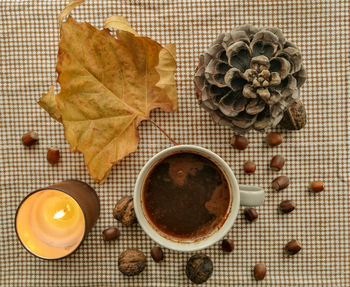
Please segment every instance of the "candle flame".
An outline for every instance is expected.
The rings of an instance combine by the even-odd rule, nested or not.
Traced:
[[[62,209],[63,210],[59,210],[59,211],[55,213],[54,218],[55,219],[59,219],[63,217],[64,215],[65,217],[66,212]]]

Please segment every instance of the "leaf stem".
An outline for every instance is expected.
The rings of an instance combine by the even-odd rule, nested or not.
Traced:
[[[180,145],[172,139],[165,131],[165,130],[162,129],[157,123],[150,119],[147,120],[149,121],[163,133],[174,145]]]

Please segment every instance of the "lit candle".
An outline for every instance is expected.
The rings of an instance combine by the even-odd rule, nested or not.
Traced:
[[[19,238],[24,247],[33,254],[41,258],[50,259],[56,259],[64,257],[75,251],[81,244],[85,236],[90,230],[95,223],[99,215],[99,202],[95,191],[85,183],[77,181],[67,181],[50,187],[33,192],[23,200],[18,209],[16,217],[16,230]]]

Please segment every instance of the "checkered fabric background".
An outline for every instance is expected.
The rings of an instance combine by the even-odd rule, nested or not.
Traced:
[[[205,286],[350,286],[349,195],[349,148],[350,144],[349,111],[349,54],[350,40],[349,1],[241,1],[227,0],[213,1],[112,0],[108,1],[88,1],[73,11],[72,15],[79,21],[87,21],[102,29],[104,19],[113,14],[125,16],[140,34],[149,36],[163,44],[176,42],[178,66],[176,75],[180,109],[174,114],[153,111],[151,117],[180,143],[201,145],[214,151],[230,164],[240,183],[260,185],[265,188],[267,195],[265,204],[258,209],[259,219],[254,223],[247,223],[240,212],[235,224],[227,236],[234,241],[235,249],[231,254],[223,254],[218,243],[202,252],[213,258],[214,272]],[[138,226],[124,227],[112,218],[112,207],[121,196],[132,194],[134,183],[141,168],[150,157],[170,145],[169,141],[147,121],[139,126],[141,140],[138,150],[123,160],[113,168],[106,183],[101,186],[94,184],[87,171],[81,154],[71,153],[63,133],[63,127],[52,119],[37,104],[40,95],[46,92],[56,79],[55,64],[59,38],[59,26],[56,17],[68,1],[34,1],[2,0],[0,4],[0,100],[1,118],[0,141],[0,167],[1,211],[0,238],[1,286],[72,286],[76,287],[139,286],[192,286],[185,274],[185,262],[192,254],[165,250],[165,262],[155,263],[150,256],[150,249],[154,244]],[[280,27],[287,38],[296,43],[301,48],[309,78],[302,89],[302,99],[308,111],[309,117],[307,127],[297,132],[283,132],[284,144],[275,148],[268,148],[263,142],[265,134],[249,132],[250,147],[242,152],[232,149],[229,143],[232,133],[230,129],[213,124],[207,113],[198,107],[194,95],[193,76],[199,54],[205,50],[218,34],[244,22],[259,26],[268,25]],[[14,227],[15,211],[22,198],[33,190],[70,178],[86,181],[96,189],[101,199],[101,217],[81,248],[71,257],[58,261],[43,261],[32,256],[23,249],[16,238]],[[130,247],[140,249],[147,254],[147,267],[143,273],[133,278],[127,278],[118,271],[118,254]],[[277,153],[284,155],[287,161],[283,173],[290,177],[291,185],[283,192],[272,192],[270,184],[276,174],[267,168],[270,158]],[[20,137],[28,130],[36,130],[40,136],[40,143],[30,148],[23,148]],[[102,242],[101,231],[110,226],[118,226],[121,231],[120,240],[110,243]],[[301,240],[303,251],[292,257],[283,255],[283,246],[291,239]],[[46,162],[46,149],[53,145],[59,146],[62,154],[61,161],[56,167]],[[268,271],[264,281],[257,283],[252,277],[252,268],[258,262],[265,262]],[[288,215],[281,215],[277,210],[279,201],[290,198],[296,202],[297,209]],[[310,194],[307,190],[308,182],[319,179],[326,182],[326,190],[319,194]],[[258,171],[253,175],[244,175],[241,165],[248,159],[256,162]]]

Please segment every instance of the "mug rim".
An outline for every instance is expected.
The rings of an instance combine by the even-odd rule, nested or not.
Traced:
[[[220,156],[208,149],[195,145],[177,145],[165,149],[152,156],[142,168],[138,175],[134,189],[134,208],[137,219],[141,227],[148,236],[163,247],[177,251],[186,252],[201,250],[210,246],[217,242],[226,235],[233,225],[238,214],[240,203],[240,199],[239,186],[232,170],[224,160]],[[149,222],[142,206],[142,194],[145,181],[150,171],[154,166],[165,158],[171,155],[180,152],[196,153],[203,156],[211,161],[220,168],[228,182],[231,200],[228,213],[224,222],[220,227],[206,237],[197,239],[193,241],[172,240],[161,235]]]

